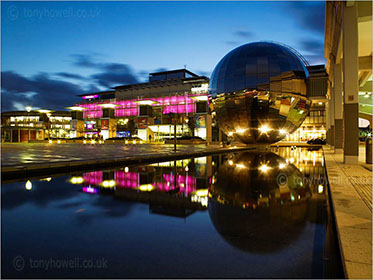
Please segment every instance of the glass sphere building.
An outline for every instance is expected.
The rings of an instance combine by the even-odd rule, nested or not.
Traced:
[[[294,50],[286,46],[270,42],[256,42],[243,45],[229,52],[216,66],[211,77],[209,87],[209,93],[212,109],[216,114],[216,118],[219,126],[225,134],[244,143],[274,143],[284,138],[288,134],[293,132],[302,124],[308,113],[311,103],[306,97],[306,85],[305,81],[309,75],[306,66],[306,60]]]

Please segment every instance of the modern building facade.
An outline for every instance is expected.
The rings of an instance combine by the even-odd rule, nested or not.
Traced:
[[[326,102],[327,101],[326,96],[328,88],[328,76],[324,65],[314,65],[312,66],[307,66],[307,68],[309,75],[308,79],[306,80],[307,92],[307,98],[312,101],[312,104],[309,112],[306,118],[300,127],[294,133],[287,136],[285,141],[295,142],[302,141],[306,141],[310,139],[318,138],[325,139],[326,137],[326,114],[325,110]]]
[[[207,96],[209,79],[203,76],[199,76],[185,69],[161,72],[149,74],[149,82],[120,86],[116,86],[113,90],[81,95],[83,101],[70,108],[75,111],[81,112],[80,121],[84,123],[84,135],[90,137],[101,136],[105,139],[113,137],[125,137],[136,136],[145,141],[162,141],[174,137],[174,130],[175,126],[177,137],[188,135],[198,136],[208,141],[212,140],[212,122],[211,115],[208,111],[208,100]]]
[[[359,153],[359,118],[364,119],[372,128],[372,7],[372,1],[326,1],[325,47],[325,56],[327,60],[326,68],[329,75],[329,87],[327,96],[328,100],[326,108],[327,116],[327,139],[329,144],[335,148],[335,151],[344,154],[344,162],[348,164],[357,164]]]
[[[28,111],[19,111],[5,112],[1,114],[1,132],[2,142],[25,142],[49,139],[52,138],[71,138],[70,134],[72,119],[71,113],[68,111],[33,110]]]

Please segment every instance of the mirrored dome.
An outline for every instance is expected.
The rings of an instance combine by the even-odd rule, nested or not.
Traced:
[[[303,184],[301,172],[293,164],[289,163],[283,158],[271,152],[251,151],[238,154],[227,160],[219,169],[215,182],[210,186],[208,210],[212,223],[221,236],[230,244],[242,250],[257,253],[268,253],[282,249],[295,241],[303,230],[307,217],[308,201],[312,196],[308,185]]]
[[[299,74],[308,77],[308,72],[301,56],[292,49],[284,45],[268,42],[256,42],[243,45],[233,50],[223,57],[214,69],[210,79],[210,93],[213,95],[247,89],[251,90],[258,89],[261,85],[270,83],[270,78],[279,76],[283,73],[290,71],[299,71]]]
[[[286,46],[270,42],[256,42],[241,46],[231,51],[218,63],[213,72],[210,80],[209,93],[211,104],[211,109],[216,112],[216,120],[224,133],[244,143],[273,143],[283,139],[286,135],[294,132],[302,123],[308,114],[311,103],[307,98],[306,85],[305,81],[309,75],[305,63],[305,59],[294,50]]]

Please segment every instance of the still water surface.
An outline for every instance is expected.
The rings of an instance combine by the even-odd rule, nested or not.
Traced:
[[[121,167],[115,170],[95,171],[9,183],[2,185],[2,277],[25,278],[105,278],[310,278],[340,277],[338,262],[328,205],[327,188],[322,151],[310,151],[304,148],[283,147],[268,151],[252,151],[159,163],[143,166]]]

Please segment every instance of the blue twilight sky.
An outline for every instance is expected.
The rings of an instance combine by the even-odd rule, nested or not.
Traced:
[[[148,73],[163,69],[171,70],[185,67],[198,74],[209,76],[217,63],[228,52],[241,44],[262,40],[271,40],[284,43],[296,49],[312,64],[325,63],[323,56],[324,34],[324,18],[325,2],[269,2],[263,1],[231,2],[7,2],[1,1],[1,81],[2,111],[15,110],[23,110],[25,106],[31,105],[35,108],[62,109],[78,101],[77,94],[105,90],[112,86],[147,81]]]

